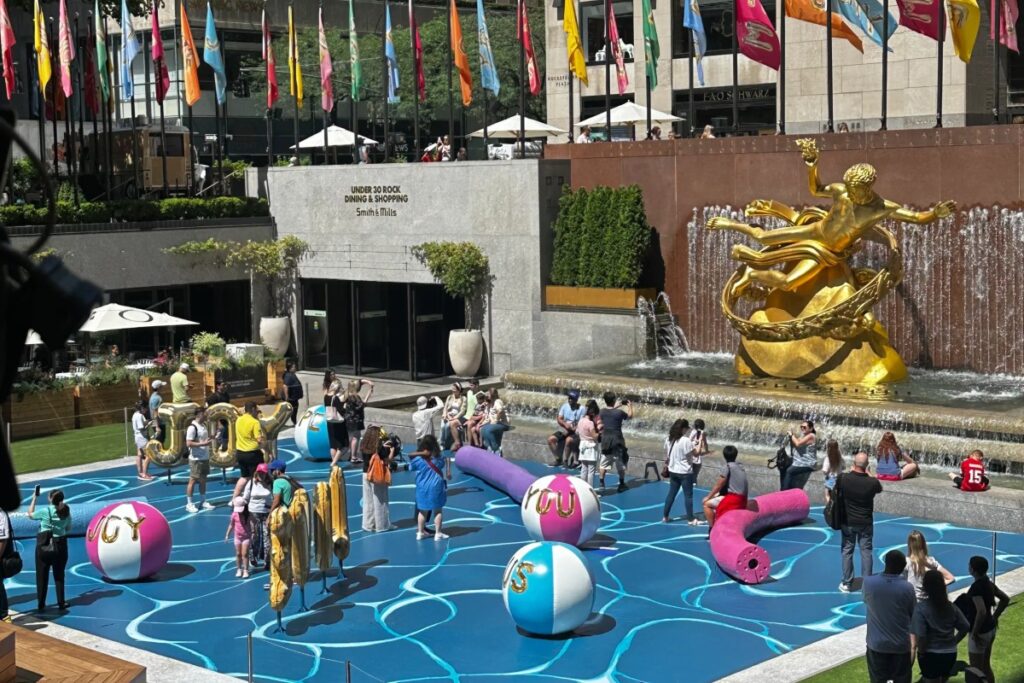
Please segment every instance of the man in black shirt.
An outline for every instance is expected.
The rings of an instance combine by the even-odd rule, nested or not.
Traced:
[[[291,361],[287,361],[285,371],[282,378],[283,384],[285,385],[284,400],[292,406],[291,420],[293,427],[296,426],[299,404],[299,402],[304,396],[302,384],[297,376],[295,363]]]
[[[220,379],[215,386],[215,392],[208,395],[206,400],[207,408],[218,403],[230,403],[230,396],[228,390],[228,385],[226,381]]]
[[[843,577],[838,590],[850,593],[854,574],[853,550],[856,545],[860,546],[862,573],[864,577],[872,575],[873,547],[873,505],[874,497],[883,490],[879,481],[867,472],[869,456],[861,450],[854,457],[853,469],[849,472],[840,474],[835,485],[842,499],[844,518],[841,526],[842,542],[841,548]]]
[[[605,483],[605,474],[614,467],[619,477],[618,492],[624,492],[627,488],[625,482],[625,466],[626,446],[622,429],[623,421],[633,418],[633,407],[628,400],[617,403],[615,393],[608,392],[603,395],[606,407],[599,411],[602,459],[600,470],[600,485],[603,491]]]

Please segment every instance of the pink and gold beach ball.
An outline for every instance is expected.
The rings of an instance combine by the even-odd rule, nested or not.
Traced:
[[[89,525],[86,537],[87,552],[91,562],[102,575],[113,581],[132,581],[150,577],[165,566],[169,558],[172,545],[172,536],[168,522],[158,509],[146,503],[135,501],[108,505],[95,515]]]

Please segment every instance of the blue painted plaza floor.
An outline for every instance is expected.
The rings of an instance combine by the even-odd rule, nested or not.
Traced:
[[[755,587],[741,586],[717,569],[705,541],[706,529],[659,522],[667,484],[637,481],[627,492],[604,497],[602,528],[587,556],[597,583],[595,614],[572,638],[541,639],[520,634],[506,613],[499,588],[504,565],[515,550],[529,541],[517,506],[503,494],[454,468],[445,523],[450,541],[416,541],[412,521],[413,484],[409,472],[397,473],[391,492],[392,519],[401,529],[372,535],[360,531],[360,472],[346,472],[352,545],[343,580],[332,570],[325,595],[316,573],[306,589],[307,612],[300,612],[298,590],[284,611],[286,632],[275,633],[276,622],[263,589],[266,574],[236,580],[232,546],[224,543],[230,489],[211,475],[210,497],[218,509],[193,515],[184,512],[184,468],[173,481],[137,482],[133,465],[41,482],[44,489],[60,486],[71,503],[144,496],[166,514],[175,536],[170,564],[151,581],[119,585],[103,580],[86,558],[83,538],[71,539],[67,586],[71,612],[46,614],[60,624],[235,676],[246,674],[246,634],[254,632],[256,679],[262,681],[343,681],[346,659],[354,664],[353,681],[409,681],[509,679],[652,681],[667,680],[710,681],[862,623],[864,610],[858,594],[839,594],[839,535],[821,524],[821,506],[812,509],[812,523],[773,532],[761,540],[773,558],[772,581]],[[958,576],[957,586],[964,586],[968,556],[991,553],[991,532],[879,514],[875,529],[875,555],[903,546],[911,528],[923,530],[937,559]],[[34,541],[19,542],[26,569],[7,584],[16,611],[34,608]],[[290,439],[281,441],[281,453],[293,462],[288,472],[309,486],[327,477],[327,464],[301,461]],[[1024,536],[1000,533],[998,572],[1024,566]],[[529,463],[529,470],[551,471]],[[681,496],[673,511],[678,519]]]

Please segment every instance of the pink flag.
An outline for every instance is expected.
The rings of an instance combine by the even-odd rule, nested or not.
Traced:
[[[152,38],[151,57],[154,65],[156,93],[157,102],[162,104],[169,89],[170,79],[164,56],[164,50],[157,12],[158,8],[155,0],[151,12],[152,21],[151,25],[152,31]]]
[[[739,49],[745,56],[770,68],[778,70],[780,66],[780,44],[773,26],[759,0],[736,0],[736,27]]]
[[[900,13],[900,24],[915,32],[922,34],[937,41],[939,37],[939,12],[941,8],[941,0],[896,0]]]
[[[75,51],[74,42],[70,33],[70,26],[67,13],[66,0],[61,0],[59,11],[59,61],[61,85],[65,97],[70,97],[73,92],[71,68],[71,64],[75,57]]]
[[[7,99],[11,100],[15,87],[15,78],[13,56],[12,52],[14,44],[16,43],[14,31],[9,17],[5,0],[0,0],[0,51],[2,51],[2,59],[3,73],[6,89]]]
[[[279,97],[279,88],[276,73],[276,61],[273,49],[271,34],[269,25],[264,8],[262,16],[262,56],[265,62],[266,68],[267,86],[267,109],[271,109]]]
[[[322,8],[321,6],[319,17],[319,46],[321,91],[322,109],[326,112],[332,111],[334,106],[334,99],[332,79],[333,67],[323,23],[322,16]]]
[[[999,27],[999,41],[1009,49],[1019,53],[1015,28],[1019,13],[1018,0],[992,0],[993,7],[998,3],[998,8],[994,7],[991,13],[990,38],[995,41],[996,31],[996,21],[998,15]]]
[[[627,73],[624,65],[624,61],[622,49],[622,44],[620,40],[614,11],[611,5],[611,0],[606,0],[609,4],[608,8],[609,24],[609,37],[612,44],[610,49],[615,61],[618,86],[618,91],[620,95],[624,94],[629,82]]]

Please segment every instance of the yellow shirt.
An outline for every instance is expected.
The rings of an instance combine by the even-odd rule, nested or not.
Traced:
[[[248,414],[244,414],[238,418],[235,425],[236,451],[255,451],[259,449],[259,440],[263,435],[262,428],[258,419]]]
[[[188,382],[186,374],[179,370],[171,375],[170,380],[170,384],[172,392],[172,403],[187,403],[191,401],[187,391]]]

